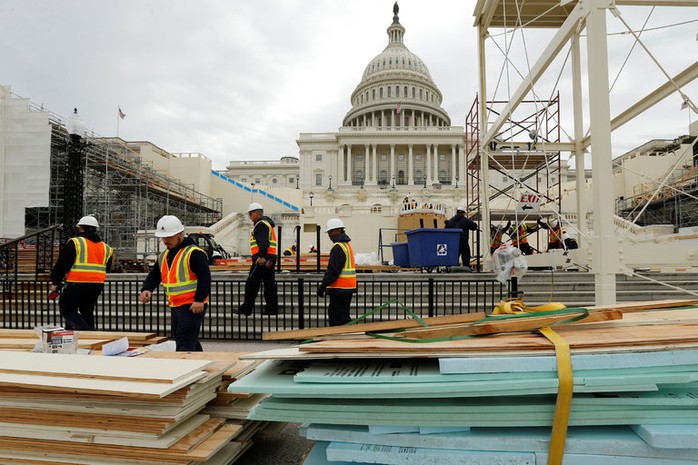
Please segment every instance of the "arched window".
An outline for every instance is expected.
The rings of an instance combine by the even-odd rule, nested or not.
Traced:
[[[416,98],[416,91],[415,87],[412,87],[412,97],[413,99]]]
[[[419,89],[419,99],[422,100],[423,98],[423,90],[421,89]]]
[[[375,204],[371,206],[371,213],[374,214],[378,214],[382,212],[382,206],[379,204]]]
[[[399,86],[397,86],[395,87],[396,97],[399,97],[400,95],[400,90]]]
[[[372,100],[375,100],[376,98],[376,93],[375,89],[372,89]]]
[[[379,98],[381,98],[382,100],[383,96],[383,89],[382,86],[379,90]]]
[[[391,96],[392,87],[388,86],[387,89],[387,97],[390,98]]]
[[[404,96],[407,97],[408,95],[408,87],[406,86],[404,86]]]

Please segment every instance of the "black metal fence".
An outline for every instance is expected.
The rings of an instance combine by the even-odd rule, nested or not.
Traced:
[[[367,317],[366,322],[392,320],[406,318],[403,305],[420,317],[426,317],[489,311],[510,293],[509,285],[504,285],[491,278],[470,274],[463,278],[437,277],[425,277],[421,274],[359,277],[359,290],[352,302],[352,317],[356,318],[393,299],[398,299],[380,311]],[[200,338],[218,340],[260,340],[263,332],[326,326],[327,299],[315,295],[321,276],[286,276],[276,282],[279,301],[279,314],[272,316],[262,315],[263,301],[261,292],[253,315],[248,317],[235,314],[231,311],[244,299],[244,277],[225,279],[214,279],[210,301]],[[154,332],[161,336],[170,336],[170,319],[162,289],[155,292],[151,303],[143,305],[137,299],[142,283],[140,279],[107,280],[95,313],[97,329],[107,331]],[[2,280],[2,300],[0,304],[0,327],[7,329],[28,329],[47,324],[62,324],[57,302],[47,300],[49,282],[33,279]]]

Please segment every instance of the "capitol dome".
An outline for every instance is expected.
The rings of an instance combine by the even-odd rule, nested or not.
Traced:
[[[450,117],[441,107],[442,94],[433,81],[428,69],[422,60],[405,46],[403,40],[405,29],[399,22],[397,1],[393,9],[394,14],[392,23],[387,30],[389,39],[387,47],[369,62],[364,71],[362,79],[351,96],[352,109],[347,113],[343,121],[343,126],[358,127],[399,127],[403,129],[428,126],[437,127],[451,126]]]

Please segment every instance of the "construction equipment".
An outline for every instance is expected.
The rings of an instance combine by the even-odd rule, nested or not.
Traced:
[[[221,245],[216,242],[213,233],[200,231],[198,232],[191,232],[187,234],[195,243],[199,247],[205,251],[209,259],[209,264],[215,265],[219,261],[232,257]]]

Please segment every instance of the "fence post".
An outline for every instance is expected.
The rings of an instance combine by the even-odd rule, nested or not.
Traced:
[[[434,314],[434,305],[435,307],[434,296],[435,292],[434,285],[435,283],[434,278],[429,278],[428,281],[428,316],[433,318]]]
[[[305,320],[304,297],[304,279],[299,277],[298,282],[298,323],[299,329],[305,329]]]

